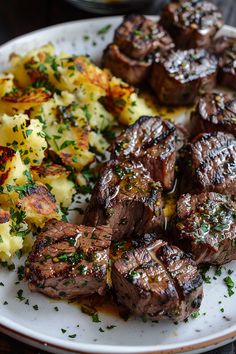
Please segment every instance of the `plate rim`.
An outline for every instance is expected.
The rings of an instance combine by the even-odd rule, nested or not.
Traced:
[[[36,346],[61,350],[65,350],[69,353],[74,353],[78,354],[85,353],[95,353],[111,354],[109,353],[117,354],[122,353],[139,354],[172,354],[185,353],[195,351],[201,352],[205,350],[209,350],[214,347],[215,349],[225,343],[229,343],[236,338],[236,328],[232,332],[227,333],[228,329],[221,331],[222,335],[221,335],[214,339],[214,334],[205,337],[205,341],[196,340],[191,344],[192,341],[187,341],[185,345],[179,344],[151,345],[153,346],[125,346],[89,343],[91,344],[84,343],[72,342],[57,338],[57,343],[55,343],[55,338],[47,336],[43,334],[38,334],[33,336],[34,331],[25,326],[15,324],[12,320],[8,320],[8,325],[1,324],[1,318],[4,316],[0,316],[0,331],[14,337],[22,338],[25,343],[29,342]],[[79,344],[81,348],[77,348]],[[32,332],[32,335],[29,333]]]
[[[218,347],[226,343],[232,342],[236,337],[236,323],[232,327],[216,333],[206,336],[204,340],[199,339],[191,340],[180,343],[159,345],[139,346],[129,346],[113,345],[90,343],[84,343],[72,342],[62,339],[48,336],[44,334],[39,334],[28,327],[18,324],[4,316],[0,315],[0,332],[4,333],[12,337],[40,348],[58,350],[62,351],[65,350],[69,353],[74,353],[78,354],[83,353],[97,353],[116,354],[120,353],[147,354],[173,354],[190,352],[191,351],[198,352],[207,350],[213,347]],[[70,21],[57,24],[41,28],[25,34],[16,37],[4,43],[0,47],[0,51],[7,49],[7,47],[23,41],[26,43],[32,39],[32,37],[56,30],[59,30],[66,27],[68,28],[76,25],[89,23],[90,22],[101,22],[122,19],[122,16],[105,16],[97,18],[92,18]],[[236,27],[224,25],[222,30],[234,32],[236,37]],[[146,16],[150,18],[157,18],[160,16]]]

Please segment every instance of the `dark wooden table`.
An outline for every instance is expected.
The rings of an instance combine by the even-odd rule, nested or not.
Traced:
[[[59,0],[42,0],[38,1],[20,0],[7,0],[1,1],[0,20],[0,44],[1,44],[17,36],[40,28],[58,23],[85,18],[98,17],[96,15],[85,12],[74,7],[65,1]],[[0,333],[0,354],[44,354],[45,352],[35,349],[10,338]],[[225,21],[228,25],[236,26],[236,0],[211,0],[215,3],[223,10]],[[158,14],[167,0],[156,0],[154,4],[148,8],[144,8],[143,12],[147,14]],[[208,354],[236,354],[236,342],[231,344],[210,352]]]

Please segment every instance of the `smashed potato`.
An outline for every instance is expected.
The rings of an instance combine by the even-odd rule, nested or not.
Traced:
[[[34,166],[30,169],[34,180],[42,183],[46,185],[56,200],[57,204],[65,208],[69,207],[72,202],[73,196],[75,193],[75,187],[74,183],[70,180],[68,180],[69,172],[63,166],[55,164],[43,164],[39,166]]]
[[[60,218],[59,211],[56,204],[55,199],[49,191],[46,186],[39,184],[33,184],[26,187],[24,191],[24,195],[20,197],[17,206],[19,209],[25,212],[25,220],[30,224],[32,224],[38,227],[43,227],[46,221],[54,218],[59,219]]]
[[[43,129],[42,123],[38,120],[32,120],[30,121],[28,116],[24,114],[17,115],[11,116],[5,114],[0,117],[0,121],[1,143],[4,146],[8,146],[20,152],[22,159],[26,165],[30,164],[35,165],[40,165],[45,156],[45,151],[47,147],[47,143]]]

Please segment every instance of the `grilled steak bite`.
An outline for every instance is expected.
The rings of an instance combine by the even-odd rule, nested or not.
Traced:
[[[196,135],[197,133],[204,132],[222,131],[230,133],[236,135],[236,100],[231,95],[220,93],[208,93],[199,99],[199,101],[195,110],[191,115],[192,127],[192,134]]]
[[[205,91],[211,90],[215,86],[217,63],[216,57],[208,53],[203,49],[189,49],[191,50],[179,51],[172,51],[171,54],[164,56],[159,60],[159,59],[154,63],[150,80],[150,83],[158,98],[161,103],[169,105],[189,105],[193,104],[200,90]]]
[[[154,182],[147,171],[140,162],[129,162],[125,161],[121,162],[111,161],[104,169],[100,178],[95,187],[89,204],[86,210],[83,222],[87,225],[102,225],[109,224],[112,229],[112,240],[118,240],[131,237],[134,234],[140,234],[152,231],[160,227],[163,223],[163,218],[161,192],[162,188],[158,182]]]
[[[125,160],[125,159],[130,160],[140,161],[149,172],[154,181],[160,181],[164,189],[170,190],[172,188],[174,181],[174,172],[176,157],[175,132],[175,127],[170,121],[163,120],[159,117],[145,116],[141,116],[135,123],[127,128],[116,140],[113,144],[110,149],[112,153],[112,158],[116,159]]]
[[[214,43],[213,48],[214,52],[219,56],[218,71],[218,80],[219,84],[235,90],[236,90],[236,38],[232,37],[223,36],[216,39]]]
[[[146,316],[152,320],[156,320],[169,318],[173,320],[183,320],[189,316],[192,312],[197,310],[200,306],[203,295],[202,283],[202,279],[195,264],[190,257],[174,246],[170,246],[162,240],[158,240],[146,247],[141,247],[125,252],[121,258],[113,263],[112,270],[112,282],[116,297],[118,302],[126,306],[132,312],[137,315]]]
[[[110,44],[105,50],[103,54],[102,67],[109,68],[113,75],[121,78],[125,81],[132,85],[137,85],[144,81],[148,75],[153,61],[151,57],[144,60],[136,60],[129,57],[120,51],[119,47],[115,44]]]
[[[184,175],[182,191],[194,193],[198,193],[202,191],[213,191],[224,194],[232,195],[236,196],[236,139],[232,134],[228,134],[221,132],[215,132],[211,133],[199,134],[192,142],[186,145],[185,154],[183,161],[183,171]]]
[[[213,38],[218,30],[222,27],[224,22],[222,14],[215,5],[207,1],[191,0],[187,1],[172,2],[165,7],[161,19],[161,24],[166,28],[173,38],[177,47],[184,49],[209,47]]]
[[[177,204],[177,214],[175,238],[178,245],[187,252],[191,252],[197,263],[206,263],[219,265],[230,261],[236,258],[236,203],[228,196],[212,192],[208,193],[205,192],[198,195],[193,195],[187,194],[181,196]]]
[[[173,46],[173,41],[169,35],[158,22],[153,21],[141,15],[129,15],[124,17],[124,21],[122,23],[117,29],[115,33],[114,39],[114,43],[118,46],[121,52],[122,52],[132,59],[141,60],[145,59],[148,55],[156,51],[160,51],[172,48]]]
[[[107,226],[89,227],[81,225],[79,226],[60,221],[52,220],[47,223],[38,236],[31,252],[28,258],[28,265],[26,268],[26,277],[28,281],[30,290],[41,292],[52,298],[66,298],[68,299],[75,298],[81,295],[89,295],[95,293],[102,295],[104,293],[107,279],[107,273],[109,254],[109,249],[111,241],[111,229]]]
[[[159,23],[146,18],[141,15],[128,15],[117,29],[114,38],[114,43],[110,44],[105,50],[103,56],[102,65],[107,68],[109,68],[114,75],[121,78],[125,81],[132,85],[137,85],[143,82],[147,78],[154,59],[154,53],[159,56],[163,51],[167,51],[174,47],[174,43],[169,35]]]

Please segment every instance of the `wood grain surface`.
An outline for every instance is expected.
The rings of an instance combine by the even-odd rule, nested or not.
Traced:
[[[42,0],[38,1],[20,0],[6,0],[1,2],[0,21],[0,44],[1,44],[15,37],[33,30],[58,23],[85,18],[97,17],[97,15],[91,14],[77,9],[65,1],[59,0]],[[17,341],[7,336],[0,333],[0,354],[46,354],[46,352],[38,350]],[[211,0],[220,7],[224,14],[225,23],[236,27],[236,0]],[[156,0],[153,5],[148,8],[144,8],[144,13],[149,14],[159,14],[164,4],[168,2],[167,0]],[[209,354],[236,354],[236,347],[235,343],[233,343],[216,350],[209,352]]]

